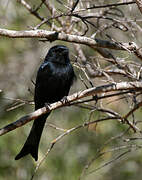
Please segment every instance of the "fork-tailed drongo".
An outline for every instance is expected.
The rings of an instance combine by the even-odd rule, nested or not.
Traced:
[[[41,65],[37,73],[35,88],[34,103],[35,101],[35,110],[44,107],[46,103],[53,103],[60,100],[64,97],[68,95],[71,86],[75,77],[75,76],[72,65],[71,65],[69,57],[69,51],[67,47],[62,45],[57,45],[49,49],[44,61]],[[31,154],[33,158],[37,161],[38,159],[38,149],[41,136],[46,120],[46,119],[50,113],[49,113],[42,115],[35,120],[34,121],[32,128],[28,137],[23,147],[20,152],[15,158],[16,161],[26,155]]]

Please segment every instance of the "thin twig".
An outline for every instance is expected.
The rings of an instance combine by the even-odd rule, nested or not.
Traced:
[[[36,167],[33,176],[32,174],[32,179],[30,180],[32,180],[35,174],[43,162],[44,162],[45,158],[47,158],[48,155],[51,151],[57,142],[59,141],[65,136],[69,134],[70,134],[78,129],[83,128],[92,124],[108,120],[113,120],[117,119],[117,118],[109,116],[108,117],[100,119],[94,121],[88,122],[85,123],[72,128],[67,130],[67,131],[60,135],[52,141],[47,151],[44,156],[38,163]]]

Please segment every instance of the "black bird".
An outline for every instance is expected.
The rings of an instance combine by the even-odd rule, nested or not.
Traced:
[[[75,77],[75,76],[72,65],[70,63],[69,55],[69,51],[67,47],[62,45],[57,45],[49,49],[44,61],[41,65],[37,73],[35,88],[34,103],[35,101],[35,110],[44,107],[46,103],[50,104],[63,99],[64,97],[68,95],[71,86]],[[38,159],[38,149],[41,136],[46,120],[46,119],[50,113],[49,113],[42,115],[34,121],[32,128],[28,137],[23,147],[20,152],[15,158],[16,161],[26,155],[31,154],[33,158],[37,161]]]

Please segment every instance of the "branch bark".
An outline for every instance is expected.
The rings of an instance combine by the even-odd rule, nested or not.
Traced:
[[[138,91],[142,91],[142,83],[137,81],[135,82],[128,82],[114,83],[100,86],[87,89],[83,91],[80,91],[69,96],[67,96],[67,102],[63,102],[59,101],[50,105],[49,108],[44,107],[33,112],[21,118],[14,122],[9,124],[6,126],[0,129],[0,136],[1,136],[21,126],[22,126],[27,123],[37,118],[43,114],[47,113],[48,112],[61,107],[67,105],[72,102],[83,98],[89,96],[96,95],[99,93],[110,92],[114,91],[131,90]]]
[[[62,32],[63,33],[59,33],[55,31],[39,30],[31,30],[19,31],[4,29],[0,28],[0,37],[5,36],[5,37],[14,38],[46,38],[47,40],[48,41],[53,42],[51,41],[60,40],[75,43],[87,45],[91,47],[97,47],[113,49],[118,50],[124,50],[129,49],[127,50],[133,51],[134,47],[132,48],[132,44],[134,46],[134,44],[132,43],[124,43],[123,46],[120,46],[114,42],[103,40],[98,39],[94,39],[87,37],[80,36],[76,35],[66,34]]]

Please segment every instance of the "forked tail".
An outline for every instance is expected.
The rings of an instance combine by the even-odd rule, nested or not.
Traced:
[[[21,158],[26,155],[31,154],[31,155],[35,160],[36,162],[38,159],[38,149],[41,136],[46,120],[46,119],[49,114],[50,113],[46,114],[45,114],[35,120],[33,124],[32,128],[28,137],[23,147],[19,153],[15,158],[15,160],[17,160]]]

